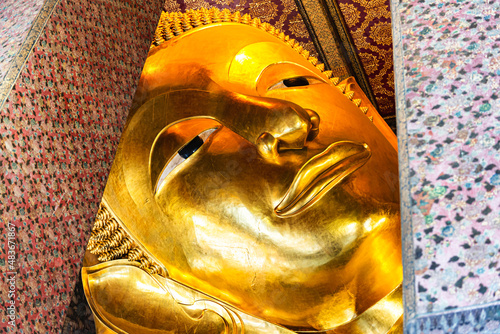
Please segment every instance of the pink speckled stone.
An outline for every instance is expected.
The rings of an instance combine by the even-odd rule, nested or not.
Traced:
[[[500,108],[499,94],[500,80],[500,32],[497,25],[500,14],[500,2],[484,0],[471,1],[456,0],[450,1],[392,2],[394,34],[401,186],[405,287],[406,328],[408,332],[459,332],[469,326],[477,333],[498,333],[498,326],[491,330],[499,322],[500,272],[500,119],[497,112]]]

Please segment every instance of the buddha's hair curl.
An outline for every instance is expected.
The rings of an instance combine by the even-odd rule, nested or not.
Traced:
[[[354,91],[349,90],[349,84],[343,84],[339,77],[334,77],[333,72],[329,70],[325,70],[325,65],[319,61],[316,57],[310,56],[309,51],[304,48],[301,43],[291,38],[279,29],[266,22],[261,22],[260,18],[253,18],[247,14],[241,15],[240,11],[232,12],[228,9],[220,10],[214,7],[209,9],[203,8],[196,10],[189,10],[185,12],[162,12],[153,40],[151,47],[152,49],[160,45],[197,27],[220,23],[238,23],[252,26],[262,30],[274,36],[287,44],[304,57],[321,72],[350,100],[373,122],[373,116],[366,115],[370,107],[362,106],[362,99],[354,99]]]
[[[152,274],[158,274],[162,276],[167,276],[165,271],[161,265],[155,260],[132,239],[126,230],[110,212],[104,203],[101,203],[99,210],[96,217],[89,242],[87,248],[92,254],[96,255],[99,261],[104,262],[119,259],[128,259],[131,261],[139,262],[141,268]]]

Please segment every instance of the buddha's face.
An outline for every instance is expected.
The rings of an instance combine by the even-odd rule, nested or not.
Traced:
[[[172,278],[231,304],[249,313],[295,329],[328,329],[349,321],[374,304],[402,282],[397,172],[397,153],[377,127],[314,66],[289,46],[270,34],[250,26],[223,24],[188,33],[154,49],[147,58],[136,99],[141,106],[130,117],[124,132],[105,195],[113,211],[120,217],[131,233],[167,270]]]

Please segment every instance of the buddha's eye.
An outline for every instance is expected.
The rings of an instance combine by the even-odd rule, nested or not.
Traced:
[[[309,81],[304,77],[299,77],[295,78],[292,78],[283,80],[283,84],[287,87],[292,87],[305,86],[309,85]]]
[[[187,144],[180,150],[179,149],[178,153],[182,158],[186,159],[190,156],[195,152],[203,145],[204,141],[199,135],[195,137]]]
[[[156,184],[155,191],[156,193],[165,179],[173,170],[196,152],[205,142],[208,138],[217,128],[212,128],[204,131],[195,137],[181,148],[177,152],[170,160],[164,168]]]
[[[297,87],[302,87],[307,86],[318,83],[321,83],[321,81],[315,78],[302,76],[298,77],[290,78],[282,80],[268,88],[268,91],[272,90]]]

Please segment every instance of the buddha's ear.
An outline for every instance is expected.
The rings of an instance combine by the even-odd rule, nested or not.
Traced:
[[[162,277],[155,275],[151,275],[139,268],[139,264],[125,260],[118,260],[82,268],[82,278],[85,294],[95,318],[96,332],[100,334],[125,333],[233,333],[238,326],[231,322],[231,318],[225,308],[210,301],[196,298],[195,294],[187,295],[180,291],[186,287],[172,291],[178,287],[171,285],[166,285],[161,281]],[[183,300],[177,300],[173,296],[179,294],[184,296]]]
[[[154,334],[171,333],[195,334],[215,334],[219,333],[236,334],[242,333],[253,334],[293,334],[294,332],[239,311],[213,298],[170,279],[157,275],[152,275],[139,268],[139,263],[122,260],[116,260],[82,268],[82,278],[85,295],[94,315],[96,326],[96,333],[101,334],[129,333]]]

